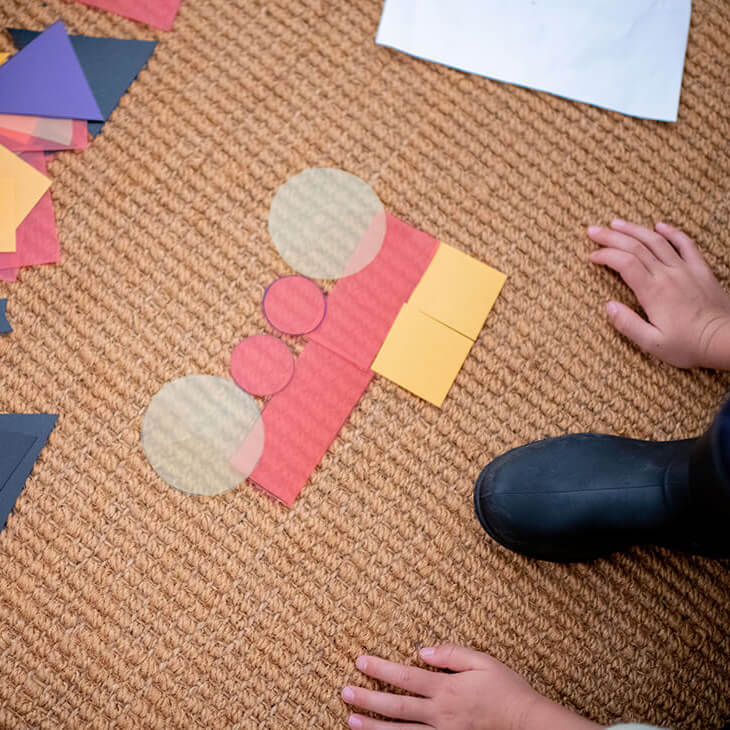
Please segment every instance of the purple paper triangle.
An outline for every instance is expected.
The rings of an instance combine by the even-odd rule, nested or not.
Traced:
[[[72,46],[63,23],[59,20],[50,26],[34,40],[0,67],[0,113],[102,121],[103,117]]]

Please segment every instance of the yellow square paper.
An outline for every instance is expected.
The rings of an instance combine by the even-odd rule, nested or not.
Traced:
[[[15,218],[15,185],[11,179],[0,177],[0,253],[16,252],[16,241],[14,220]]]
[[[1,145],[0,146],[0,178],[11,180],[14,186],[15,194],[14,214],[10,214],[6,206],[0,207],[0,233],[10,227],[15,230],[30,212],[50,186],[50,180],[33,167]]]
[[[491,309],[499,294],[506,279],[504,274],[450,246],[440,243],[432,261],[410,297],[409,304],[473,340],[477,338]]]
[[[473,343],[470,339],[438,322],[409,304],[404,303],[372,366],[372,370],[440,408]]]

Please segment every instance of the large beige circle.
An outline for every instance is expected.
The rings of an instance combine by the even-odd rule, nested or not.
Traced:
[[[193,495],[216,495],[234,488],[247,478],[256,465],[263,450],[264,433],[260,410],[255,400],[228,379],[207,375],[189,375],[165,384],[152,399],[144,417],[141,437],[142,445],[149,462],[162,479],[174,488]],[[246,457],[235,460],[239,469],[232,467],[232,461],[236,455],[243,453]]]
[[[335,279],[354,274],[369,264],[380,250],[385,236],[386,218],[382,203],[369,185],[357,177],[341,170],[328,168],[310,168],[292,177],[279,188],[271,204],[269,219],[269,231],[275,246],[282,257],[294,270],[308,277],[320,279]]]

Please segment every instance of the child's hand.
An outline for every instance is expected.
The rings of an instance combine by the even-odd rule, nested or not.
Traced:
[[[347,703],[401,722],[380,721],[358,714],[351,714],[348,725],[355,730],[545,730],[592,730],[599,726],[540,696],[515,672],[486,654],[456,646],[445,645],[420,651],[421,658],[431,666],[453,670],[453,674],[430,671],[416,667],[397,664],[372,656],[360,656],[355,664],[363,673],[418,696],[399,695],[373,691],[358,687],[345,687],[341,695]]]
[[[589,238],[604,247],[589,254],[592,262],[605,265],[618,272],[637,297],[648,318],[648,322],[624,304],[612,301],[607,304],[607,313],[614,327],[644,350],[669,363],[681,368],[698,367],[730,369],[730,296],[721,286],[701,256],[692,240],[682,232],[663,223],[657,223],[655,231],[620,220],[614,220],[609,229],[593,226],[588,229]]]

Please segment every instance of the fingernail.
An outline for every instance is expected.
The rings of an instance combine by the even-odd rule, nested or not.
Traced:
[[[658,221],[656,224],[657,227],[668,227],[667,224],[661,221]]]
[[[421,657],[426,658],[430,658],[434,656],[435,652],[435,648],[429,647],[425,647],[427,648],[422,648],[419,653]]]
[[[367,661],[365,657],[364,656],[360,656],[356,661],[356,665],[359,670],[364,672],[367,668]]]
[[[618,306],[615,302],[611,301],[609,302],[608,302],[606,306],[606,310],[609,316],[612,317],[617,314],[618,310]]]
[[[342,696],[345,701],[350,702],[354,701],[355,693],[351,687],[347,686],[342,691]]]
[[[619,227],[625,225],[625,221],[621,219],[614,219],[610,225]]]
[[[348,720],[348,723],[350,727],[356,730],[362,728],[362,719],[355,715],[351,715]]]
[[[590,235],[594,235],[599,233],[601,229],[599,226],[592,225],[594,226],[588,226],[588,232]]]

